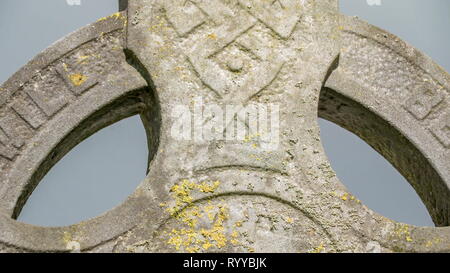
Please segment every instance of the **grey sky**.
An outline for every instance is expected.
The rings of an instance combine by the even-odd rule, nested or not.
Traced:
[[[136,187],[145,176],[147,150],[144,130],[138,117],[133,117],[104,129],[75,148],[55,166],[43,180],[24,208],[19,220],[37,225],[52,226],[69,225],[98,215],[121,203]],[[322,135],[325,148],[334,168],[343,182],[349,189],[369,207],[386,216],[399,221],[419,225],[432,225],[431,220],[423,205],[411,187],[392,166],[357,137],[327,121],[321,121]],[[4,81],[35,55],[60,38],[77,29],[104,16],[117,12],[117,0],[81,0],[82,6],[68,6],[65,0],[1,0],[0,5],[0,36],[3,40],[0,44],[0,82]],[[429,55],[450,72],[450,37],[448,29],[450,25],[450,0],[381,0],[382,6],[369,6],[365,0],[341,0],[342,12],[348,15],[356,15],[371,23],[394,33]]]

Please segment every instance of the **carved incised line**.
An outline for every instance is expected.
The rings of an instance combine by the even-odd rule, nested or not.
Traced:
[[[449,147],[450,149],[450,114],[446,114],[441,117],[430,130],[433,135],[439,140],[442,145],[448,149]]]
[[[192,30],[201,25],[205,22],[206,17],[191,1],[169,0],[164,0],[164,6],[168,20],[172,25],[177,32],[179,36],[183,37],[190,33]]]
[[[181,37],[186,36],[209,19],[215,25],[206,39],[196,42],[192,50],[186,54],[189,62],[204,85],[214,93],[217,98],[225,103],[236,105],[245,105],[273,82],[277,77],[285,62],[276,51],[281,49],[281,42],[270,35],[252,35],[253,30],[257,29],[260,34],[268,29],[261,30],[258,21],[282,38],[288,38],[292,33],[300,17],[298,13],[300,2],[292,0],[279,0],[268,4],[267,1],[237,1],[237,5],[232,9],[219,0],[200,0],[180,1],[173,0],[165,2],[166,17]],[[239,50],[224,65],[219,55],[233,48]],[[251,55],[246,57],[254,61],[254,65],[249,65],[241,55]],[[235,123],[233,119],[225,128]],[[276,19],[269,21],[269,17]],[[245,120],[240,121],[247,125]]]
[[[70,74],[67,65],[64,63],[57,66],[57,71],[61,77],[64,81],[66,85],[74,95],[78,96],[82,94],[88,90],[94,87],[99,83],[96,77],[89,77],[85,75],[78,73],[74,73]]]
[[[24,142],[20,141],[12,141],[10,137],[6,134],[2,128],[1,126],[0,128],[0,156],[3,157],[8,160],[12,161],[18,153],[18,149],[22,147]]]
[[[114,60],[120,59],[122,53],[119,47],[118,40],[113,39],[120,32],[112,32],[102,38],[106,40],[92,40],[86,44],[75,48],[73,52],[38,71],[27,81],[20,86],[9,99],[8,104],[0,113],[0,163],[5,159],[9,161],[14,161],[24,146],[36,133],[40,128],[71,102],[75,98],[82,95],[89,90],[97,85],[105,78],[105,72],[118,64],[103,62],[105,55],[111,55]],[[110,40],[110,49],[90,55],[93,46],[106,44]]]
[[[285,176],[289,176],[289,174],[280,170],[273,168],[249,165],[220,165],[222,166],[217,166],[201,169],[199,169],[195,170],[195,174],[206,174],[211,172],[214,171],[218,172],[232,170],[236,170],[250,172],[258,172],[269,173],[277,175]]]
[[[300,2],[291,0],[279,0],[272,3],[265,1],[240,1],[237,11],[232,10],[220,0],[199,0],[183,1],[171,0],[165,2],[165,7],[167,18],[180,36],[184,37],[197,27],[203,24],[209,18],[216,26],[205,41],[199,41],[198,46],[194,47],[188,54],[188,59],[204,84],[215,93],[218,98],[226,102],[244,104],[266,87],[274,80],[282,68],[284,61],[276,54],[274,49],[268,54],[262,54],[257,50],[266,45],[268,41],[250,41],[254,37],[249,37],[249,33],[255,26],[259,20],[278,35],[287,39],[291,34],[300,16],[298,12]],[[243,65],[242,60],[233,60],[226,64],[228,70],[224,69],[212,58],[231,46],[237,46],[257,57],[258,64],[256,68],[251,69],[246,73],[242,73]],[[273,18],[272,12],[276,14],[276,20],[268,20],[269,16]],[[244,10],[253,10],[250,13]]]
[[[298,12],[301,8],[301,1],[295,0],[276,0],[272,1],[250,0],[239,0],[239,3],[269,28],[273,30],[276,34],[285,39],[289,38],[300,18],[300,13]]]
[[[24,119],[17,114],[14,110],[10,108],[0,119],[0,156],[12,162],[18,154],[20,149],[25,145],[25,140],[21,132],[25,130],[30,131],[29,126]]]

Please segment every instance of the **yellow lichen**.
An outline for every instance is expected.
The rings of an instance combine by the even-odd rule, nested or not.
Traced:
[[[81,75],[83,74],[72,74],[69,76],[70,80],[71,81],[73,85],[77,86],[81,86],[87,80],[87,76]]]
[[[408,242],[413,242],[413,238],[412,240],[410,229],[408,225],[404,224],[398,224],[395,229],[394,232],[397,237],[405,240]]]
[[[248,143],[262,136],[260,135],[262,134],[256,133],[258,134],[250,135],[245,136],[244,140],[243,141],[244,143]]]
[[[213,40],[217,39],[217,35],[214,33],[212,33],[207,36],[209,39],[213,39]]]
[[[71,241],[72,241],[72,235],[68,232],[64,232],[63,236],[63,240],[66,244]]]
[[[79,56],[78,59],[78,61],[76,62],[81,63],[85,63],[87,60],[88,58],[89,60],[90,56],[82,55],[84,56]]]
[[[325,247],[323,243],[322,242],[319,246],[314,249],[315,250],[310,251],[310,253],[322,253],[325,249]]]
[[[356,197],[348,193],[344,193],[344,194],[340,196],[340,199],[344,201],[349,201],[347,200],[356,201],[354,202],[360,203],[360,200],[356,199]],[[335,196],[339,196],[338,195],[336,192],[332,192],[331,195]]]
[[[437,238],[430,240],[425,243],[425,247],[429,248],[436,244],[438,244],[442,242],[442,239],[438,238]]]
[[[294,221],[294,219],[289,217],[288,217],[285,219],[287,223],[292,224]]]
[[[122,16],[120,12],[117,12],[113,14],[109,17],[116,17],[114,18],[118,19],[122,18]]]
[[[111,18],[119,19],[123,19],[123,18],[120,12],[116,12],[118,13],[115,13],[109,16],[105,17],[103,17],[97,20],[97,22],[103,21],[107,20]]]
[[[78,241],[74,240],[72,234],[68,232],[64,232],[63,237],[63,242],[65,243],[66,247],[67,250],[72,251],[80,251],[81,247],[80,243]]]
[[[204,228],[199,229],[197,224],[202,215],[198,206],[194,206],[177,215],[177,219],[187,226],[187,228],[179,229],[173,229],[169,236],[168,244],[174,246],[177,251],[180,251],[183,246],[187,252],[188,250],[193,248],[199,250],[201,246],[204,251],[214,247],[219,249],[225,247],[228,241],[225,231],[224,223],[228,218],[228,210],[224,207],[220,207],[214,217],[215,221],[214,220],[210,229]]]
[[[207,250],[214,246],[213,244],[212,244],[208,241],[203,244],[203,249],[206,250]]]
[[[166,210],[171,216],[184,226],[184,228],[174,229],[167,234],[168,238],[167,243],[172,246],[178,251],[194,252],[207,251],[213,248],[220,249],[224,247],[229,243],[235,245],[239,245],[238,238],[240,233],[235,230],[229,235],[226,229],[226,223],[229,218],[228,206],[221,204],[213,205],[210,199],[206,204],[200,205],[196,205],[192,194],[195,192],[205,194],[214,194],[220,186],[220,182],[216,181],[211,183],[206,182],[196,183],[188,180],[184,180],[170,188],[170,192],[174,200],[174,205]],[[242,226],[242,222],[238,222],[233,225],[237,227]],[[202,223],[201,227],[199,224],[200,220]]]
[[[235,239],[231,239],[230,242],[231,244],[235,246],[240,245],[240,242]]]
[[[220,183],[218,180],[211,185],[205,182],[203,182],[197,187],[201,192],[206,193],[214,193],[220,185]]]

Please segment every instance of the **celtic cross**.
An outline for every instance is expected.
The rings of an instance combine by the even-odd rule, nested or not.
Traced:
[[[290,252],[441,252],[450,251],[450,160],[450,76],[431,60],[396,37],[357,19],[340,15],[336,0],[120,0],[121,12],[103,19],[70,35],[40,54],[0,87],[0,252]],[[48,170],[78,143],[102,128],[134,114],[140,114],[148,136],[149,156],[148,176],[122,205],[96,218],[69,227],[49,228],[31,226],[15,221],[28,197]],[[395,222],[372,211],[346,190],[331,168],[320,141],[317,119],[318,115],[334,122],[357,134],[390,161],[411,183],[427,207],[437,227],[416,227]],[[276,144],[267,150],[264,135],[257,129],[263,126],[258,118],[252,122],[248,112],[234,112],[216,137],[240,127],[246,130],[244,138],[195,141],[191,139],[175,139],[173,127],[181,118],[172,111],[181,105],[192,110],[200,97],[203,103],[223,108],[232,104],[243,110],[266,105],[276,106],[277,120],[270,127],[278,132]],[[217,116],[202,114],[201,124],[216,120]]]

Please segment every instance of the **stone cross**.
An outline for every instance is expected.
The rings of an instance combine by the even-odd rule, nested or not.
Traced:
[[[121,12],[100,20],[68,36],[40,54],[0,87],[0,252],[410,252],[450,252],[450,172],[450,76],[429,58],[396,37],[358,19],[341,15],[336,0],[120,0]],[[100,129],[134,114],[140,114],[148,136],[149,156],[148,176],[123,204],[96,218],[69,227],[51,228],[36,227],[15,221],[28,197],[48,170],[76,145]],[[325,118],[357,134],[385,157],[408,179],[427,207],[437,227],[415,227],[387,219],[366,207],[339,182],[324,152],[319,135],[317,116]]]

